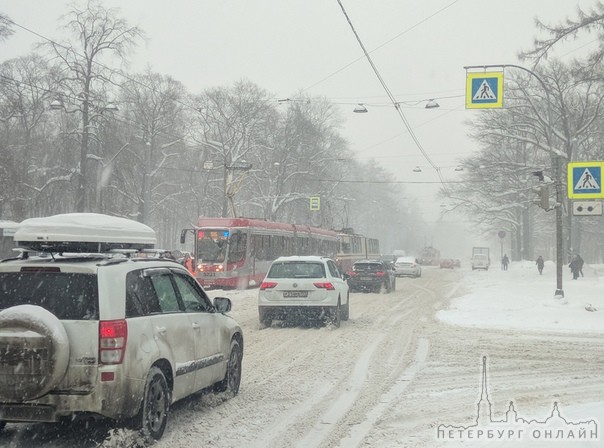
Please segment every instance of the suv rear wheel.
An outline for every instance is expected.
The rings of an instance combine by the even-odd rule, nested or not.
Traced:
[[[349,313],[350,309],[349,305],[350,303],[350,299],[348,295],[347,299],[347,303],[341,307],[341,320],[346,321],[350,320],[349,319]]]
[[[333,307],[332,306],[331,315],[331,323],[334,327],[339,328],[341,323],[342,308],[341,305],[340,298],[338,298],[337,306]]]
[[[148,374],[143,399],[139,413],[135,418],[134,426],[138,429],[141,429],[144,435],[159,440],[163,434],[167,423],[168,415],[170,404],[170,394],[164,374],[158,367],[152,367]]]
[[[233,395],[237,395],[240,386],[242,367],[242,352],[240,344],[237,340],[233,339],[231,343],[231,349],[227,366],[226,374],[224,379],[214,385],[214,392],[227,392]]]

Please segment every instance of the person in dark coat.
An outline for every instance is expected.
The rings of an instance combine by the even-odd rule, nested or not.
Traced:
[[[509,263],[509,259],[508,257],[505,253],[502,259],[502,269],[507,272]]]
[[[569,267],[573,276],[573,280],[574,280],[578,279],[579,275],[580,269],[579,270],[580,263],[576,255],[574,255],[569,265]]]
[[[536,261],[536,264],[540,275],[542,275],[543,270],[544,266],[544,261],[542,256],[540,255]]]
[[[582,277],[584,276],[583,271],[582,269],[584,264],[584,260],[582,258],[579,254],[576,255],[578,262],[578,267],[581,278]]]

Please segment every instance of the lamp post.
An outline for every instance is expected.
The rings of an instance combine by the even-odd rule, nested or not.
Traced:
[[[554,206],[555,210],[556,236],[556,274],[557,282],[554,298],[564,298],[562,269],[563,265],[563,237],[561,193],[562,180],[561,177],[561,158],[559,154],[551,154],[554,174],[554,178],[555,196],[556,202]],[[551,139],[552,121],[552,113],[551,100],[548,87],[540,76],[533,71],[525,67],[513,64],[502,64],[498,65],[466,66],[465,69],[482,69],[486,70],[490,68],[515,68],[523,71],[534,77],[541,85],[546,96],[547,116],[545,120],[546,124],[546,131],[545,135],[548,146],[551,151],[552,145]]]

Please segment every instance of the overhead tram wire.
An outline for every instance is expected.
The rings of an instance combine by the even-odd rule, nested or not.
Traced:
[[[72,48],[64,45],[33,30],[23,25],[22,25],[7,17],[2,17],[5,21],[48,42],[69,52],[71,52],[81,58],[85,59],[86,57]],[[126,74],[119,70],[110,67],[98,61],[92,60],[93,63],[119,76],[163,97],[165,96],[162,92],[152,86],[150,86]],[[199,107],[184,102],[177,99],[171,99],[176,103],[188,109],[199,113]],[[262,102],[266,103],[278,100],[277,98],[269,98]]]
[[[400,37],[405,34],[409,32],[442,12],[452,6],[460,0],[454,0],[449,4],[443,7],[427,17],[411,26],[385,42],[371,50],[369,53],[370,54],[374,52]],[[312,88],[322,83],[328,79],[344,70],[360,60],[364,58],[364,56],[361,56],[335,71],[318,81],[311,85],[301,90],[303,92]],[[341,4],[339,5],[343,8]]]
[[[402,111],[399,103],[391,92],[373,61],[370,55],[359,36],[346,11],[341,1],[342,0],[337,0],[338,3],[355,36],[375,74],[398,114],[417,147],[428,162],[435,170],[445,191],[448,192],[447,188],[440,169],[431,159],[424,149],[405,116]]]

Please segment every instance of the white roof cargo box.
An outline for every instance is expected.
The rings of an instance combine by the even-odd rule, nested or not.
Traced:
[[[153,248],[156,243],[156,236],[154,230],[144,224],[128,219],[100,214],[88,213],[72,213],[40,218],[34,218],[25,220],[19,224],[14,235],[16,246],[35,251],[46,252],[105,252],[115,249],[146,249]]]

